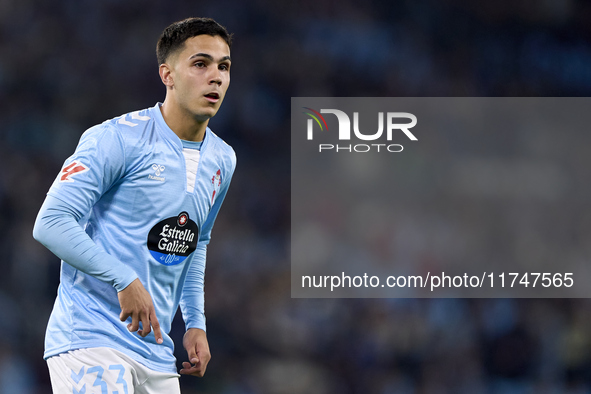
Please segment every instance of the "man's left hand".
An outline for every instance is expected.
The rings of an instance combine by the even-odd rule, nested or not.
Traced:
[[[205,331],[195,328],[190,328],[185,334],[183,340],[183,345],[187,352],[189,360],[189,362],[182,362],[183,369],[180,370],[180,374],[191,375],[201,377],[204,375],[207,365],[211,358],[209,347]]]

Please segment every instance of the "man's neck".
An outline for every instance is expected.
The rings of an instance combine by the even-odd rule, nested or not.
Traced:
[[[199,121],[185,112],[178,106],[173,104],[166,98],[160,109],[165,122],[170,128],[181,140],[201,142],[204,139],[205,133],[209,119],[202,122]]]

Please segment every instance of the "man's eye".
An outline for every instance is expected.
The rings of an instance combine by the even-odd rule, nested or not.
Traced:
[[[203,62],[197,62],[196,61],[195,66],[199,68],[205,67],[205,63]]]
[[[226,64],[221,64],[219,67],[220,69],[225,71],[229,70],[229,66]]]

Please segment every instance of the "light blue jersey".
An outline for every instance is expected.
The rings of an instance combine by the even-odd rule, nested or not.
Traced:
[[[102,346],[114,348],[156,371],[176,372],[172,341],[168,335],[179,304],[187,327],[205,329],[205,318],[203,314],[203,279],[205,267],[205,246],[209,242],[212,227],[228,188],[236,163],[234,150],[208,128],[201,146],[181,140],[165,123],[158,104],[152,108],[127,114],[91,128],[84,133],[73,155],[68,159],[49,191],[47,199],[36,223],[36,238],[53,245],[52,251],[62,258],[61,279],[58,294],[46,333],[45,358],[74,349]],[[153,332],[144,338],[127,330],[128,322],[119,321],[120,307],[116,293],[130,283],[138,277],[152,297],[163,335],[164,344],[156,344]],[[78,223],[73,227],[52,218],[52,211],[67,211]]]

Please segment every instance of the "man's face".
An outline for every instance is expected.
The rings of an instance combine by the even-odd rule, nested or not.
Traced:
[[[173,92],[177,102],[182,109],[187,111],[199,121],[205,121],[216,114],[223,100],[230,81],[230,50],[226,42],[220,36],[199,35],[186,40],[183,48],[180,52],[173,54],[167,62],[171,67],[174,84]]]

